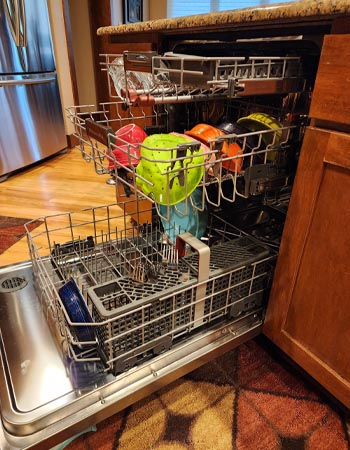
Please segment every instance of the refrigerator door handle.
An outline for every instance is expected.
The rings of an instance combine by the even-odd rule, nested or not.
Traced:
[[[0,87],[10,86],[23,85],[43,84],[52,82],[56,81],[56,77],[46,77],[44,78],[32,78],[9,80],[0,80]]]
[[[25,11],[24,0],[17,0],[13,1],[7,0],[3,0],[5,8],[7,20],[11,31],[12,36],[17,47],[26,47],[26,22]]]

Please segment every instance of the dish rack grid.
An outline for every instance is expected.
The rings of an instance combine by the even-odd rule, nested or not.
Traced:
[[[190,206],[202,211],[207,203],[218,208],[224,201],[233,203],[239,198],[248,198],[253,195],[258,195],[288,186],[289,182],[288,157],[298,151],[305,126],[304,122],[285,121],[286,125],[281,128],[257,131],[240,134],[229,134],[210,139],[207,146],[203,147],[200,141],[196,140],[189,142],[185,150],[183,146],[171,148],[156,148],[158,157],[138,154],[139,146],[131,144],[121,138],[115,139],[115,131],[127,124],[137,124],[151,133],[168,133],[169,129],[169,112],[166,105],[158,105],[151,108],[129,107],[125,110],[122,102],[101,103],[98,107],[91,105],[68,107],[68,115],[75,127],[75,134],[79,141],[79,148],[84,159],[93,163],[97,174],[112,174],[118,194],[125,200],[133,194],[151,201],[165,220],[169,220],[169,208],[161,213],[158,207],[159,199],[154,193],[158,184],[143,176],[137,168],[140,163],[161,164],[160,174],[165,185],[163,197],[167,200],[171,195],[171,184],[177,179],[182,186],[185,207],[179,210],[180,214],[186,214]],[[195,172],[201,173],[197,187],[202,190],[202,203],[194,202],[190,192],[186,191],[190,174]],[[229,148],[236,148],[235,154],[229,155],[225,149]],[[252,148],[247,144],[253,139],[256,145]],[[122,155],[122,162],[116,158],[116,154]],[[244,108],[239,102],[234,108]],[[161,156],[163,151],[167,158]],[[169,164],[164,166],[165,159]],[[147,151],[153,151],[148,146]]]
[[[116,130],[128,124],[135,124],[143,128],[148,132],[167,132],[169,119],[169,111],[161,106],[153,108],[133,107],[125,108],[124,103],[120,101],[116,102],[103,102],[96,105],[85,105],[71,106],[66,109],[68,117],[74,127],[74,136],[78,139],[78,143],[77,147],[81,152],[83,159],[93,163],[96,174],[107,174],[111,172],[110,165],[115,159],[108,149],[110,139]]]
[[[208,94],[212,98],[235,98],[261,92],[266,94],[295,91],[304,89],[300,57],[291,56],[206,57],[200,56],[179,54],[170,52],[158,56],[155,52],[134,52],[126,51],[122,54],[100,54],[100,62],[102,70],[107,72],[110,98],[120,98],[130,105],[149,105],[169,103],[202,101],[207,99]]]
[[[27,226],[27,236],[37,291],[50,323],[55,325],[55,332],[65,357],[78,363],[102,361],[106,372],[121,373],[133,366],[168,349],[182,338],[220,322],[237,320],[247,314],[264,309],[265,298],[271,279],[276,257],[276,252],[213,214],[210,217],[205,237],[201,241],[188,233],[180,231],[176,244],[169,242],[159,219],[155,217],[149,222],[135,221],[124,213],[124,205],[114,204],[75,212],[43,217],[43,225],[31,232]],[[88,308],[92,319],[74,322],[71,315],[72,311],[60,294],[63,288],[73,281],[77,287],[80,298]],[[76,311],[77,305],[76,301],[72,307]]]

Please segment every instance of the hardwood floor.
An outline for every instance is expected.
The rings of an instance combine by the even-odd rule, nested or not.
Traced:
[[[109,204],[116,202],[116,187],[106,184],[109,175],[96,175],[92,162],[88,163],[83,159],[79,150],[70,148],[67,153],[59,154],[14,175],[10,177],[0,185],[0,215],[32,219],[36,219],[40,217],[70,211],[79,211],[85,208]],[[29,252],[26,238],[24,238],[0,255],[0,267],[29,259]]]

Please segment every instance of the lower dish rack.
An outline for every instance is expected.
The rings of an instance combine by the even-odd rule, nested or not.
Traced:
[[[209,218],[207,229],[202,240],[180,230],[174,243],[167,238],[161,223],[156,216],[148,223],[137,222],[125,215],[122,204],[87,209],[77,213],[69,213],[44,217],[44,227],[27,233],[35,281],[50,322],[55,324],[55,332],[66,360],[74,363],[73,370],[80,364],[85,368],[90,364],[102,372],[121,373],[169,349],[175,344],[220,322],[231,322],[255,311],[260,314],[264,308],[276,258],[274,250],[213,214]]]

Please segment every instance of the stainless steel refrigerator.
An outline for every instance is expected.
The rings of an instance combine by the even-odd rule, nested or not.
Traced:
[[[67,147],[58,82],[53,51],[47,1],[43,0],[28,1],[24,0],[0,0],[0,181],[4,181],[10,173],[43,159]]]

